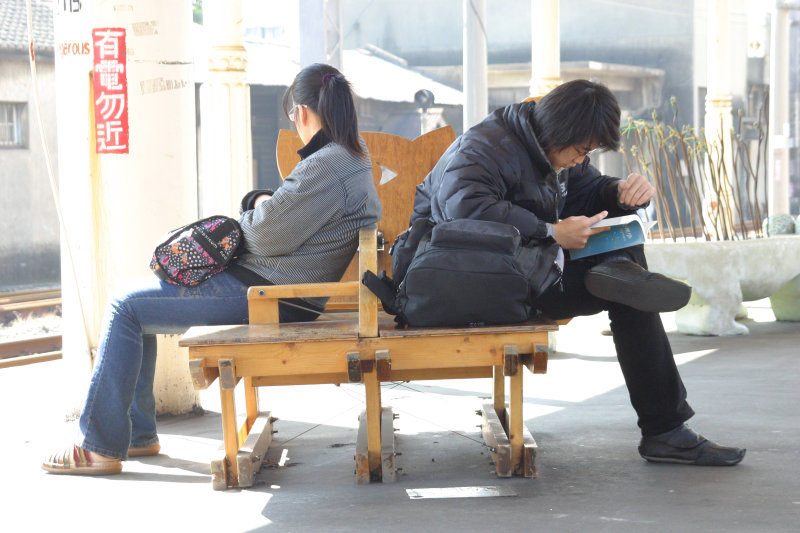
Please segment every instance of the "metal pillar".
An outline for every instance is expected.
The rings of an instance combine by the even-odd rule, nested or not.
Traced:
[[[254,188],[250,110],[250,92],[245,73],[247,62],[243,39],[241,0],[205,0],[203,5],[204,21],[210,50],[207,81],[201,85],[200,94],[201,163],[199,188],[201,217],[219,214],[237,217],[242,196]]]
[[[769,149],[772,155],[768,160],[768,186],[769,214],[789,214],[789,196],[790,166],[789,151],[791,147],[789,103],[789,57],[790,51],[789,34],[790,30],[789,9],[800,9],[800,2],[793,3],[778,1],[771,12],[771,37],[769,55],[770,85],[769,115],[770,127]]]
[[[326,63],[340,70],[343,70],[343,48],[341,4],[340,0],[300,0],[299,6],[300,26],[300,63],[301,69],[313,63]]]
[[[463,127],[465,131],[485,118],[488,112],[488,67],[486,17],[486,0],[463,0],[463,92],[465,99],[463,111],[464,121]]]
[[[560,63],[560,9],[559,0],[531,0],[531,49],[532,53],[530,91],[530,97],[540,97],[561,84]]]

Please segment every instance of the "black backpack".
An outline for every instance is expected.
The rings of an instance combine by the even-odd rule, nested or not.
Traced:
[[[555,242],[533,240],[524,245],[519,231],[512,225],[482,220],[461,219],[435,224],[429,220],[419,220],[397,238],[390,252],[392,256],[393,280],[383,272],[378,276],[368,270],[361,281],[381,299],[384,309],[395,316],[400,325],[423,326],[472,326],[516,323],[531,319],[533,301],[561,279],[561,270],[557,263],[558,246]]]

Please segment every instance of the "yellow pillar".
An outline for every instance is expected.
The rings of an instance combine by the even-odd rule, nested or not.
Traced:
[[[239,204],[242,196],[254,188],[253,176],[249,86],[246,79],[247,62],[243,39],[241,0],[205,0],[203,6],[203,18],[209,52],[208,74],[200,90],[201,139],[200,170],[200,208],[202,217],[220,214],[238,218]]]
[[[561,84],[560,63],[560,12],[559,0],[531,0],[531,44],[532,54],[530,92],[530,97],[540,97]]]

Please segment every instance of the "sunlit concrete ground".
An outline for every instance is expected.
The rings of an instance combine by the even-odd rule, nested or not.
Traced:
[[[525,422],[539,444],[538,479],[497,479],[477,426],[481,419],[473,413],[490,394],[490,380],[457,380],[384,385],[384,405],[391,405],[400,416],[396,422],[399,475],[397,483],[355,486],[353,472],[357,417],[363,406],[361,385],[284,387],[261,390],[261,406],[280,418],[268,461],[250,490],[212,491],[207,462],[221,456],[221,428],[216,387],[202,393],[206,415],[160,418],[161,455],[127,462],[123,475],[97,478],[49,475],[38,469],[43,456],[70,442],[75,426],[53,402],[66,387],[77,387],[61,378],[62,361],[0,370],[0,450],[2,454],[0,532],[73,530],[87,532],[211,531],[220,532],[456,531],[671,532],[768,532],[797,531],[800,504],[800,323],[776,323],[766,300],[749,304],[751,335],[738,337],[690,337],[675,333],[673,316],[663,315],[696,416],[690,423],[712,439],[749,448],[744,463],[729,469],[647,464],[635,451],[639,436],[610,338],[600,333],[608,326],[605,315],[577,319],[562,329],[546,375],[525,375]],[[409,488],[500,487],[511,496],[486,498],[410,499]]]

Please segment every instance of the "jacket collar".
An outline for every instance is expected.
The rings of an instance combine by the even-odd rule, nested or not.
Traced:
[[[532,125],[533,116],[534,102],[523,102],[508,106],[502,110],[504,120],[508,127],[519,139],[526,149],[529,156],[534,165],[547,180],[551,179],[555,180],[556,173],[550,164],[548,159],[537,138]]]
[[[309,141],[307,144],[297,151],[301,158],[301,159],[305,159],[332,141],[321,128]]]

